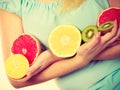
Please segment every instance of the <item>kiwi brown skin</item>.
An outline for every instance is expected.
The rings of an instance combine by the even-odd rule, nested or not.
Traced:
[[[97,27],[93,25],[90,25],[86,27],[82,32],[82,39],[84,43],[89,42],[96,33],[98,33],[98,28]]]
[[[110,21],[106,22],[98,26],[98,31],[100,31],[102,35],[106,34],[106,33],[111,31],[114,25],[114,22],[113,21]]]

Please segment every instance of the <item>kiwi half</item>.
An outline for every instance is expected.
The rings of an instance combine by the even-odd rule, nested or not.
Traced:
[[[96,33],[98,33],[98,28],[96,26],[90,25],[91,26],[87,26],[82,32],[82,38],[83,42],[89,42]]]
[[[106,22],[100,25],[98,28],[99,31],[103,33],[101,34],[104,34],[110,31],[111,31],[112,27],[113,29],[114,23],[113,21],[109,21],[107,22]]]

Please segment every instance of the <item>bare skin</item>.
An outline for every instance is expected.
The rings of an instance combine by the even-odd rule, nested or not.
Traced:
[[[100,33],[97,34],[90,43],[87,43],[81,46],[78,51],[76,55],[74,57],[67,59],[65,59],[59,58],[55,56],[48,50],[44,51],[40,56],[39,55],[36,61],[38,61],[37,62],[31,66],[26,76],[26,77],[23,78],[19,80],[16,80],[8,77],[11,83],[14,87],[18,88],[35,84],[39,83],[55,78],[69,73],[86,65],[92,60],[96,59],[101,60],[110,59],[118,57],[120,57],[119,52],[120,54],[120,48],[119,50],[120,45],[118,42],[116,43],[120,36],[120,23],[118,27],[117,24],[117,22],[115,22],[114,27],[111,32],[106,34],[105,36],[100,36]],[[14,14],[7,12],[3,10],[0,10],[0,25],[1,27],[0,32],[2,35],[2,44],[3,48],[4,60],[6,60],[9,55],[10,57],[10,53],[9,51],[11,46],[13,42],[20,34],[24,33],[22,25],[22,21],[20,17],[19,17]],[[119,0],[116,0],[117,3],[116,4],[114,0],[109,0],[110,6],[119,6],[120,4]],[[111,54],[110,52],[114,52],[114,55],[113,53]],[[43,57],[45,62],[43,62]],[[47,66],[50,64],[51,64],[49,67]],[[91,52],[94,52],[92,55]],[[54,74],[52,73],[50,72],[54,72]],[[62,67],[64,69],[61,69]],[[108,47],[111,46],[110,48]],[[85,57],[87,56],[88,58]],[[40,71],[43,70],[42,72]],[[115,42],[115,46],[114,44]],[[102,54],[101,52],[102,50]],[[60,66],[61,68],[59,68]],[[60,72],[57,72],[58,71]]]

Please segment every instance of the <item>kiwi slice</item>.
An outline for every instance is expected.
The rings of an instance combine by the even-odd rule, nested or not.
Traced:
[[[98,30],[104,34],[110,31],[111,31],[112,27],[113,29],[114,23],[113,21],[109,21],[107,22],[106,22],[102,24],[98,27]]]
[[[89,42],[96,33],[98,33],[98,28],[96,26],[90,25],[91,26],[87,26],[82,32],[82,36],[83,42]]]

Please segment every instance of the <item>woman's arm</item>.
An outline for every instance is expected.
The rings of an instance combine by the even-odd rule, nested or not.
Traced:
[[[119,43],[113,46],[109,47],[104,50],[93,59],[96,60],[108,60],[118,58],[120,58],[120,43],[119,45],[120,41],[119,40]]]
[[[4,61],[10,54],[10,47],[11,47],[13,42],[15,39],[16,38],[22,33],[23,33],[22,23],[20,18],[17,16],[11,13],[9,13],[1,9],[0,10],[0,16],[1,28],[0,32],[2,36],[2,42],[4,57]]]
[[[7,58],[8,57],[10,56],[10,47],[11,47],[13,42],[19,35],[23,33],[22,22],[20,18],[14,14],[7,12],[1,9],[0,10],[0,25],[1,23],[0,28],[1,28],[0,31],[1,36],[2,40],[2,46],[3,58],[4,62]],[[12,81],[9,77],[10,81],[10,82],[15,83],[17,82]]]

